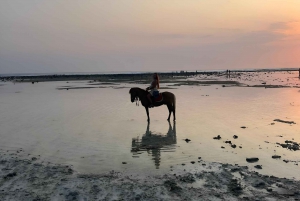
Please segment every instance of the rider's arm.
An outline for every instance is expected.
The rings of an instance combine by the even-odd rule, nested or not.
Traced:
[[[154,82],[153,80],[149,88],[148,86],[147,89],[148,90],[155,88],[156,84],[156,80],[154,80]]]

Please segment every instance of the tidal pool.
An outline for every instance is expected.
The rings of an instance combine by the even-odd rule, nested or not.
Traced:
[[[41,161],[64,164],[72,164],[75,170],[81,173],[103,173],[112,170],[125,172],[131,174],[161,174],[168,171],[176,164],[190,164],[192,160],[197,162],[199,156],[206,161],[244,165],[263,174],[300,179],[300,169],[298,165],[300,158],[300,150],[294,151],[283,148],[277,144],[289,140],[300,143],[300,95],[299,88],[230,87],[222,87],[222,85],[196,86],[191,85],[179,86],[161,91],[172,91],[176,96],[176,123],[167,121],[168,111],[166,106],[150,109],[150,125],[146,120],[145,108],[130,101],[129,90],[132,87],[146,88],[146,85],[121,83],[117,85],[101,84],[92,86],[88,81],[70,82],[13,83],[5,82],[0,87],[0,145],[2,150],[15,150],[20,148],[24,149],[24,157],[28,155],[38,157]],[[258,157],[259,161],[255,163],[246,163],[246,157]],[[273,121],[277,119],[294,122],[297,124],[290,124]],[[263,169],[255,170],[254,165],[262,165]],[[272,155],[280,155],[281,159],[272,159]],[[237,148],[232,148],[230,144],[224,142],[231,141]],[[220,140],[212,139],[218,135],[222,136]],[[192,140],[187,143],[186,138]],[[292,81],[299,83],[298,79]],[[162,84],[163,88],[168,85]],[[234,139],[234,135],[239,137]]]

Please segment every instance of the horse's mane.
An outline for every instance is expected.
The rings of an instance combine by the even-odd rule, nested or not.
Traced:
[[[130,93],[134,90],[136,90],[141,91],[145,93],[147,91],[138,87],[134,87],[130,89],[129,93]]]

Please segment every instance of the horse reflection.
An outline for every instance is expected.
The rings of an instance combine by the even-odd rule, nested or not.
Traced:
[[[141,140],[139,137],[135,138],[132,139],[132,147],[131,151],[134,155],[136,154],[140,154],[142,150],[143,151],[147,151],[147,153],[152,155],[156,168],[157,169],[159,169],[161,158],[161,151],[170,152],[174,151],[175,147],[171,145],[177,144],[176,137],[176,125],[174,121],[173,124],[173,129],[170,122],[168,121],[169,125],[169,129],[166,135],[155,134],[150,131],[150,123],[148,122],[146,131],[144,135],[143,135]]]

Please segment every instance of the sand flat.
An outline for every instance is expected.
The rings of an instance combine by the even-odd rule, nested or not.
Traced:
[[[198,162],[198,156],[208,166],[213,163],[246,166],[252,171],[256,171],[263,175],[266,175],[299,180],[300,170],[298,164],[300,160],[299,155],[300,151],[295,151],[284,148],[278,144],[287,141],[300,142],[300,96],[299,89],[293,87],[285,88],[276,88],[254,87],[242,86],[238,85],[230,87],[215,83],[204,86],[187,84],[161,90],[174,92],[177,99],[177,122],[169,124],[166,120],[168,112],[165,106],[150,110],[151,124],[147,124],[145,111],[143,107],[130,102],[130,98],[128,92],[130,87],[139,87],[144,88],[148,85],[120,82],[115,90],[115,84],[106,84],[104,88],[84,88],[90,86],[90,81],[72,82],[59,81],[61,82],[16,83],[7,82],[1,87],[0,96],[1,152],[4,159],[6,151],[17,154],[11,156],[23,160],[31,160],[36,157],[36,163],[46,165],[48,163],[71,167],[76,175],[94,175],[107,174],[112,170],[120,172],[124,175],[148,175],[152,177],[170,173],[181,167],[187,168],[193,160],[200,168],[203,164]],[[295,78],[296,74],[275,74],[282,80],[289,80],[281,85],[297,86],[300,80]],[[251,164],[245,160],[250,157],[259,157],[259,162]],[[257,74],[261,80],[272,79],[266,74]],[[296,123],[290,124],[273,121],[275,119]],[[3,173],[3,178],[13,171],[11,169]],[[63,90],[70,85],[77,90]],[[191,166],[190,171],[204,171]],[[280,155],[281,159],[273,159],[272,155]],[[212,139],[220,134],[221,140]],[[162,83],[162,87],[168,87],[169,83]],[[261,165],[262,169],[255,168],[256,165]],[[192,79],[203,79],[199,76]],[[239,136],[234,140],[233,135]],[[20,148],[24,151],[17,153]],[[186,138],[192,140],[187,143]],[[231,144],[224,143],[231,140]],[[225,77],[221,79],[234,79]],[[272,84],[276,85],[278,80]],[[252,85],[256,84],[253,80]]]

